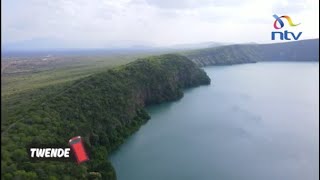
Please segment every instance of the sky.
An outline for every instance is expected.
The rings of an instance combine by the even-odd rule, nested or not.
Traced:
[[[176,44],[187,44],[205,42],[242,43],[252,42],[261,43],[271,43],[271,32],[276,30],[272,27],[274,22],[273,14],[290,16],[294,24],[301,23],[298,27],[290,27],[284,19],[285,27],[280,31],[302,32],[300,39],[319,38],[319,0],[218,0],[91,0],[1,0],[2,5],[1,10],[2,42],[3,46],[18,43],[24,43],[31,46],[40,45],[47,46],[62,46],[68,48],[90,48],[109,47],[113,45],[135,45],[158,46],[168,46]]]

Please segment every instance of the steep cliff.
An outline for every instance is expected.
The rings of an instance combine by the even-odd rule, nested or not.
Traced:
[[[227,46],[223,46],[211,48],[202,49],[190,51],[182,53],[182,54],[186,56],[200,66],[217,65],[228,65],[235,64],[250,63],[254,63],[260,60],[261,60],[260,54],[258,53],[256,45],[229,45]]]
[[[281,43],[263,44],[247,44],[231,45],[209,48],[195,50],[183,52],[181,53],[189,58],[200,66],[217,65],[226,65],[248,63],[252,63],[262,61],[319,61],[319,39],[312,39],[306,40]]]
[[[319,39],[311,39],[307,40],[302,40],[298,41],[281,43],[269,44],[262,44],[257,47],[257,49],[261,56],[263,61],[319,61]]]
[[[2,179],[10,179],[19,177],[23,179],[86,179],[90,178],[117,179],[111,164],[107,160],[107,154],[116,148],[130,135],[150,118],[144,109],[146,105],[179,99],[183,96],[183,88],[193,87],[201,85],[210,84],[210,80],[206,73],[190,60],[183,56],[168,54],[169,55],[156,56],[140,59],[129,64],[81,79],[65,87],[63,91],[49,96],[26,107],[24,106],[8,115],[8,121],[13,122],[6,129],[1,141],[2,145]],[[25,147],[31,144],[67,144],[69,138],[79,135],[83,137],[90,153],[90,161],[78,166],[73,162],[52,162],[46,161],[30,163]]]

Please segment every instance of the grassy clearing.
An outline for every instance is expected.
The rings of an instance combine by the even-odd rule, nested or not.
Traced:
[[[44,88],[50,86],[73,81],[90,75],[96,73],[103,71],[107,69],[127,63],[133,61],[138,58],[143,57],[149,54],[131,54],[129,55],[114,55],[99,57],[100,56],[83,57],[60,57],[61,60],[57,62],[51,62],[45,65],[42,64],[38,66],[40,59],[33,60],[20,63],[19,65],[7,67],[2,74],[1,84],[2,82],[1,96],[6,99],[10,98],[10,96],[14,96],[22,93],[22,94],[34,91],[40,88]]]

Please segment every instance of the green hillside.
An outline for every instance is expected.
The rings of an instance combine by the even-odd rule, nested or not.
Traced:
[[[195,50],[182,52],[181,53],[189,58],[196,63],[201,66],[214,65],[226,65],[246,63],[252,63],[262,61],[319,61],[319,39],[312,39],[310,40],[305,40],[290,42],[283,43],[263,44],[247,44],[231,45],[209,48]]]
[[[267,44],[263,44],[259,45],[257,49],[260,53],[260,55],[263,59],[265,61],[319,61],[319,39],[313,39],[309,40],[305,40],[290,42],[283,43]]]
[[[34,100],[30,99],[28,104],[17,105],[7,111],[6,120],[2,122],[1,143],[2,147],[1,158],[2,179],[102,179],[116,179],[115,171],[107,158],[107,154],[118,147],[123,141],[150,118],[144,109],[146,105],[179,99],[183,96],[183,88],[193,87],[210,83],[210,79],[203,70],[184,56],[169,54],[168,55],[154,56],[138,60],[131,63],[80,79],[72,83],[65,84],[62,91],[55,91],[55,87],[47,87],[48,94]],[[30,162],[25,147],[31,144],[66,144],[70,138],[79,135],[83,137],[90,153],[91,160],[79,166],[72,162],[56,162],[50,161]]]
[[[188,51],[181,53],[182,54],[186,56],[196,63],[201,66],[216,65],[227,65],[245,63],[253,63],[261,60],[257,51],[255,45],[229,45],[227,46],[223,46],[203,49]]]
[[[111,163],[107,160],[107,154],[117,148],[130,135],[149,119],[149,115],[143,110],[146,105],[179,99],[183,96],[182,89],[210,83],[210,79],[199,66],[236,64],[243,63],[252,63],[262,61],[319,61],[319,39],[292,42],[272,44],[254,44],[232,45],[180,52],[185,56],[169,54],[138,59],[128,64],[111,68],[99,64],[86,72],[81,69],[72,74],[75,69],[70,67],[68,71],[62,70],[55,73],[57,77],[50,73],[44,76],[47,71],[31,74],[33,78],[25,79],[25,75],[21,75],[22,79],[14,79],[5,84],[7,87],[2,101],[1,140],[2,150],[1,154],[2,168],[1,179],[100,179],[117,179]],[[30,162],[25,147],[31,144],[66,144],[70,138],[79,135],[84,138],[90,152],[90,161],[79,166],[72,162]],[[58,83],[51,83],[54,78],[59,79]],[[37,87],[28,87],[38,83]],[[71,73],[72,79],[67,80]],[[14,88],[17,92],[13,93]]]

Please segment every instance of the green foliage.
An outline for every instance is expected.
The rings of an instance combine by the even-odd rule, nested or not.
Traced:
[[[226,65],[246,63],[253,63],[261,61],[319,61],[319,39],[311,39],[305,40],[283,43],[265,44],[247,44],[229,45],[202,49],[180,52],[181,54],[186,56],[196,63],[201,66],[214,65]]]
[[[88,177],[89,180],[98,180],[102,179],[102,177],[101,173],[95,172],[89,172]]]
[[[253,44],[251,45],[232,45],[216,47],[196,50],[194,50],[180,53],[186,56],[196,63],[201,66],[214,65],[227,65],[234,64],[249,63],[253,63],[261,60],[261,55],[259,54],[258,47],[258,46]]]
[[[144,109],[146,105],[179,99],[184,95],[181,89],[210,83],[210,79],[203,70],[184,56],[169,54],[141,59],[128,64],[89,76],[61,86],[57,88],[49,87],[41,93],[32,101],[28,101],[28,106],[24,103],[13,105],[7,112],[7,118],[4,122],[2,132],[3,136],[1,141],[2,147],[2,178],[36,179],[116,179],[116,174],[111,164],[107,159],[107,155],[123,143],[126,138],[139,129],[150,117]],[[89,153],[90,161],[80,165],[70,162],[53,162],[46,161],[30,162],[27,156],[26,147],[31,144],[66,144],[70,138],[79,135],[83,137]]]

